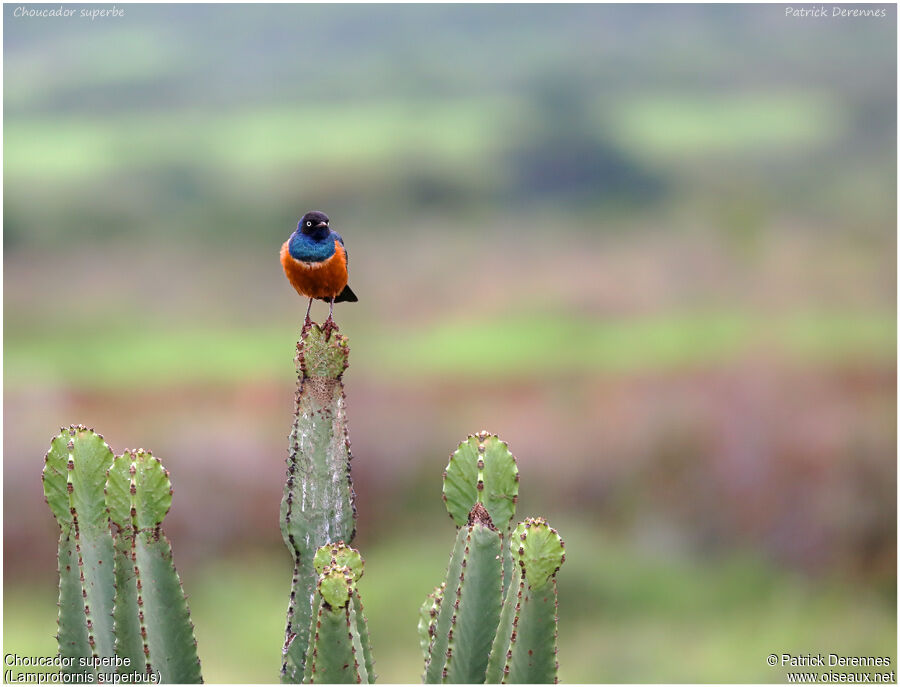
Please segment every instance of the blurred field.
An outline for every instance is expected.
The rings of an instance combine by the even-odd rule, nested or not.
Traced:
[[[352,349],[346,387],[360,520],[358,542],[368,562],[363,587],[381,681],[416,682],[421,669],[414,622],[420,602],[442,576],[453,534],[438,491],[447,454],[467,433],[486,428],[501,434],[518,457],[522,480],[519,516],[544,514],[567,541],[567,562],[560,574],[560,677],[567,682],[782,681],[764,661],[774,651],[896,656],[896,210],[896,17],[820,22],[784,18],[782,6],[509,6],[127,5],[125,18],[88,23],[21,20],[4,11],[4,652],[53,653],[56,528],[41,497],[40,462],[57,427],[79,421],[99,429],[114,448],[151,447],[172,472],[176,499],[166,525],[191,602],[206,679],[224,682],[276,680],[290,570],[277,525],[292,400],[294,345],[305,308],[283,278],[276,254],[304,210],[323,209],[346,239],[358,305],[335,309]]]
[[[727,363],[757,344],[756,333],[766,326],[765,338],[793,360],[893,359],[894,332],[887,314],[809,313],[788,315],[779,321],[730,313],[706,313],[608,323],[588,323],[570,316],[547,323],[538,316],[496,317],[485,323],[475,319],[391,332],[366,343],[370,350],[362,352],[363,363],[372,364],[377,374],[397,378],[450,373],[505,379],[528,373],[539,376],[585,371],[598,372],[658,371],[712,362]],[[8,384],[13,388],[65,378],[84,387],[107,387],[127,383],[155,386],[179,381],[226,382],[284,377],[289,368],[283,356],[285,329],[238,331],[209,328],[196,329],[180,328],[163,336],[140,336],[142,325],[117,322],[97,336],[96,326],[66,328],[67,347],[62,351],[43,332],[10,344],[6,352],[10,369]],[[407,347],[400,351],[394,346],[397,336],[403,336]],[[190,365],[186,380],[184,365]]]
[[[894,592],[886,589],[848,604],[840,585],[827,581],[812,586],[792,575],[779,574],[749,555],[736,555],[701,566],[685,561],[661,560],[659,553],[635,552],[572,521],[563,521],[568,548],[574,552],[560,578],[560,614],[565,620],[560,632],[561,680],[568,682],[614,681],[625,672],[639,682],[675,681],[726,682],[742,679],[757,682],[782,682],[784,672],[766,667],[764,658],[777,647],[828,647],[838,653],[892,655],[896,645],[893,623],[883,613]],[[276,682],[280,628],[285,610],[283,588],[290,571],[286,559],[257,553],[249,570],[245,559],[227,558],[191,573],[181,570],[185,585],[195,590],[190,599],[205,677],[208,681]],[[416,682],[423,668],[415,631],[417,606],[429,590],[424,580],[439,580],[449,552],[452,525],[446,522],[441,537],[425,537],[411,531],[370,553],[361,587],[372,635],[380,640],[375,646],[379,682]],[[56,608],[43,602],[52,590],[52,580],[46,586],[29,585],[7,603],[7,612],[24,619],[14,635],[6,631],[3,650],[36,655],[53,655]],[[598,575],[592,559],[599,557],[604,563]]]

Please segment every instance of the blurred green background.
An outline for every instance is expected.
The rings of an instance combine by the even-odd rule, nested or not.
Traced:
[[[79,421],[102,431],[114,449],[150,447],[172,471],[176,499],[166,525],[193,611],[205,677],[210,681],[277,681],[291,567],[277,527],[293,395],[293,350],[305,307],[282,275],[277,252],[305,210],[323,209],[346,239],[358,305],[338,305],[337,318],[353,349],[346,383],[365,577],[361,582],[382,682],[416,682],[422,672],[415,630],[417,606],[442,576],[454,534],[440,499],[440,474],[455,443],[482,427],[501,434],[518,456],[522,481],[518,517],[542,514],[565,536],[568,560],[560,573],[560,668],[562,681],[782,681],[785,673],[764,664],[769,652],[896,656],[896,7],[883,18],[790,18],[782,5],[545,6],[126,5],[118,18],[18,18],[4,5],[4,651],[46,656],[55,653],[56,526],[42,498],[39,475],[49,440],[61,425]]]

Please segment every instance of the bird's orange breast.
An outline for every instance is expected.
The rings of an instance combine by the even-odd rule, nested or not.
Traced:
[[[282,245],[280,256],[282,265],[287,278],[298,293],[302,296],[309,298],[317,298],[329,300],[338,296],[347,284],[348,276],[345,250],[339,241],[335,240],[335,251],[333,255],[324,261],[316,263],[309,263],[296,260],[289,252],[289,240]]]

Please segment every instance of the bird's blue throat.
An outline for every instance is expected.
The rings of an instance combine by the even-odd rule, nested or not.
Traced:
[[[307,262],[321,262],[331,257],[335,253],[334,237],[331,232],[322,239],[318,240],[297,230],[292,236],[289,243],[289,251],[291,256],[298,261]]]

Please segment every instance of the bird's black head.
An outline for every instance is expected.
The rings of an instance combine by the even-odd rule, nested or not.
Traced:
[[[298,224],[298,228],[302,233],[317,239],[323,238],[329,234],[329,219],[324,213],[317,211],[312,211],[305,214]]]

